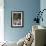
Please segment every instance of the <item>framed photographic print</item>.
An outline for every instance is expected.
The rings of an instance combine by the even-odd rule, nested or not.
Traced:
[[[22,11],[12,11],[11,14],[11,27],[23,27],[24,25],[24,12]]]

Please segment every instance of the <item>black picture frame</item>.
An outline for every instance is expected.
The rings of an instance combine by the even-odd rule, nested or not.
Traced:
[[[24,11],[11,11],[11,27],[16,28],[20,27],[24,27]]]

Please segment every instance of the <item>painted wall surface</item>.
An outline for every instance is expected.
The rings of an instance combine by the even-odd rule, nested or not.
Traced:
[[[4,41],[4,0],[0,0],[0,42]]]
[[[41,20],[40,25],[41,25],[46,27],[46,10],[43,12],[42,18],[43,16],[43,23]],[[41,0],[40,3],[40,7],[41,11],[44,9],[46,9],[46,4],[46,0]]]
[[[23,38],[30,30],[31,32],[32,26],[32,22],[34,18],[35,16],[36,18],[36,16],[35,12],[39,11],[40,7],[40,0],[4,0],[5,3],[4,4],[5,8],[4,6],[4,32],[5,40],[10,41],[17,41],[21,38]],[[24,27],[22,28],[11,28],[11,11],[13,11],[14,10],[19,11],[17,10],[22,11],[24,11]]]

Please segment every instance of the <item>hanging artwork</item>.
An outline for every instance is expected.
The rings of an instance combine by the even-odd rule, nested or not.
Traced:
[[[12,11],[11,14],[11,27],[23,27],[24,25],[24,12],[22,11]]]

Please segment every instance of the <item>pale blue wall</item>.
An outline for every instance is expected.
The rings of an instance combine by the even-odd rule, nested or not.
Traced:
[[[31,30],[33,18],[36,16],[35,11],[36,13],[39,8],[40,10],[40,0],[4,0],[5,4],[4,2],[5,7],[4,12],[4,31],[5,33],[4,34],[5,38],[4,36],[5,40],[10,41],[17,41],[21,38],[23,37]],[[22,28],[11,28],[11,11],[14,10],[14,9],[22,11],[24,11],[24,27]]]
[[[43,23],[41,20],[40,25],[41,25],[46,27],[46,10],[43,12],[42,18],[43,16]],[[46,0],[41,0],[40,3],[40,10],[43,11],[41,10],[46,9],[46,4]]]

